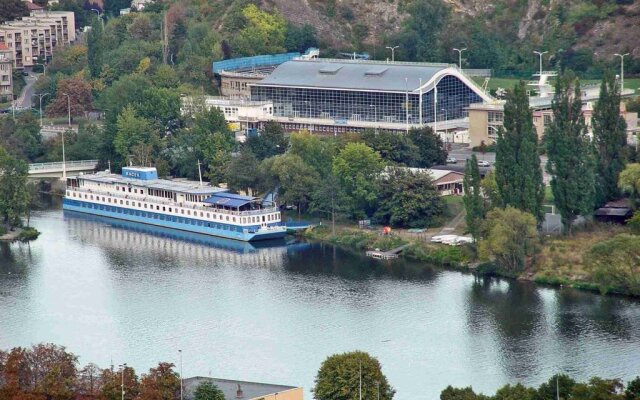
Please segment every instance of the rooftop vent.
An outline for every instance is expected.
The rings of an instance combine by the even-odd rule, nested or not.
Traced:
[[[341,66],[336,66],[338,65],[334,66],[328,66],[322,67],[319,71],[321,74],[334,75],[343,67]]]
[[[389,68],[385,66],[381,66],[379,67],[375,67],[366,71],[365,72],[365,76],[382,76],[388,69]]]

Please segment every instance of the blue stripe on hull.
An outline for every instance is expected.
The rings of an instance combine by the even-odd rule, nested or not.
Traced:
[[[264,233],[257,233],[243,232],[241,227],[237,226],[194,219],[190,218],[178,217],[147,211],[129,209],[115,206],[103,205],[65,198],[63,201],[63,209],[66,210],[124,220],[174,229],[214,236],[243,241],[253,241],[282,238],[287,234],[284,229],[280,231]],[[175,222],[181,220],[185,222]]]

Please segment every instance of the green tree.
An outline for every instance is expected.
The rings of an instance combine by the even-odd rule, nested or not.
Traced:
[[[552,177],[551,186],[554,197],[554,203],[560,213],[565,232],[570,232],[574,221],[580,215],[588,215],[592,213],[595,200],[595,180],[593,151],[582,112],[582,106],[580,85],[575,76],[569,74],[558,78],[554,98],[552,102],[553,120],[547,127],[545,131],[545,137],[546,151],[549,158],[547,165],[547,170]]]
[[[0,146],[0,186],[0,217],[2,224],[6,227],[12,228],[21,225],[21,217],[27,213],[29,201],[29,193],[27,188],[28,166],[26,162],[17,159],[10,156],[2,146]]]
[[[91,28],[87,36],[87,59],[90,75],[93,79],[99,77],[104,63],[104,59],[103,26],[101,21],[97,18],[95,18],[92,23]]]
[[[443,29],[447,24],[451,11],[450,7],[443,1],[437,0],[410,0],[403,10],[408,17],[404,20],[400,39],[402,44],[400,53],[405,55],[409,61],[431,61],[442,60],[441,43],[441,36]]]
[[[143,374],[140,381],[140,391],[139,400],[174,400],[180,396],[181,381],[178,373],[173,370],[174,364],[170,363],[162,362],[155,368],[151,368],[147,374]]]
[[[152,162],[152,157],[156,152],[160,140],[158,134],[152,127],[151,123],[146,119],[137,115],[136,111],[133,106],[128,105],[117,118],[117,132],[113,143],[115,150],[122,160],[129,160],[137,165],[144,166],[149,166]]]
[[[395,227],[407,227],[411,228],[433,226],[435,221],[444,213],[444,204],[429,174],[424,172],[413,172],[404,168],[389,167],[382,176],[379,185],[379,206],[375,214],[377,220]]]
[[[347,197],[342,187],[338,178],[330,171],[325,175],[321,175],[321,178],[313,190],[310,208],[312,212],[319,212],[330,216],[332,223],[332,234],[335,235],[335,224],[336,216],[346,211],[345,205],[348,201]]]
[[[626,136],[626,122],[620,114],[620,88],[613,74],[609,72],[604,77],[601,86],[599,98],[595,105],[592,118],[593,130],[593,141],[595,145],[597,156],[597,167],[596,204],[600,206],[620,195],[617,184],[619,174],[624,168],[626,162],[625,158]]]
[[[356,400],[360,398],[360,378],[362,383],[362,399],[369,400],[379,399],[384,400],[391,400],[396,392],[389,384],[386,377],[382,372],[380,362],[368,354],[360,351],[332,355],[323,362],[316,376],[313,391],[316,400]]]
[[[311,134],[307,131],[304,131],[296,133],[292,133],[290,137],[290,144],[289,153],[300,156],[303,160],[307,164],[313,168],[319,173],[321,177],[332,175],[332,164],[334,156],[337,154],[337,146],[336,141],[332,138],[325,138]]]
[[[408,136],[412,143],[418,148],[419,158],[418,162],[414,165],[409,165],[411,166],[428,168],[434,165],[446,164],[447,152],[441,139],[438,135],[436,135],[430,127],[425,127],[420,129],[411,129]]]
[[[81,76],[75,76],[65,79],[61,79],[58,83],[55,99],[48,105],[46,110],[47,114],[55,116],[67,116],[70,110],[71,116],[82,116],[86,112],[93,110],[92,102],[93,100],[91,84]]]
[[[318,47],[318,41],[316,35],[316,29],[311,25],[307,23],[302,26],[299,26],[289,23],[286,30],[284,45],[288,51],[304,52],[309,48]]]
[[[486,400],[489,398],[481,394],[476,394],[471,387],[461,388],[463,389],[451,387],[453,386],[449,386],[443,390],[440,395],[440,400]]]
[[[489,170],[485,175],[484,179],[482,179],[481,184],[482,191],[485,197],[485,210],[487,211],[490,209],[497,207],[501,207],[502,203],[496,181],[495,176],[495,170]]]
[[[495,396],[492,397],[493,400],[531,400],[535,399],[536,394],[536,390],[533,388],[528,388],[519,383],[515,385],[506,385],[501,388],[497,391]]]
[[[533,215],[539,223],[544,219],[544,211],[542,205],[544,198],[544,186],[538,153],[538,139],[533,124],[532,112],[530,108],[525,85],[522,81],[509,91],[504,109],[504,127],[498,131],[495,171],[496,181],[503,207],[511,206]]]
[[[633,234],[640,235],[640,211],[636,211],[631,218],[627,221],[627,225]]]
[[[294,204],[297,206],[299,213],[307,209],[312,197],[312,188],[316,185],[319,180],[318,173],[298,156],[293,154],[283,154],[264,161],[270,161],[262,164],[269,167],[268,173],[272,176],[279,190],[279,201],[282,203]]]
[[[505,209],[496,208],[488,212],[482,239],[479,244],[480,256],[484,259],[493,259],[497,265],[509,274],[516,275],[527,267],[529,259],[536,253],[538,241],[535,217],[528,213],[519,210],[508,205]]]
[[[636,163],[632,164],[628,164],[624,170],[620,174],[618,181],[619,188],[625,193],[629,195],[633,207],[636,209],[640,208],[640,163]]]
[[[100,398],[104,400],[122,400],[122,388],[124,388],[124,400],[132,400],[137,399],[140,392],[140,384],[137,375],[132,367],[127,366],[122,370],[104,369],[100,377],[102,384],[100,391]],[[120,386],[124,381],[124,387]]]
[[[249,193],[251,189],[256,187],[258,175],[259,162],[249,148],[243,147],[242,149],[231,161],[226,172],[226,183],[231,190],[238,191],[244,191]]]
[[[553,375],[547,382],[541,384],[538,388],[535,400],[540,400],[555,399],[559,397],[566,399],[570,398],[570,394],[577,383],[572,378],[567,375],[561,374]]]
[[[349,203],[352,216],[356,218],[360,218],[372,215],[375,208],[378,197],[378,178],[384,167],[384,164],[379,154],[363,143],[349,143],[338,154],[333,161],[333,172],[338,178],[346,193],[350,200]]]
[[[629,381],[627,385],[624,393],[625,395],[625,400],[640,400],[640,376],[637,376],[637,377],[630,381]]]
[[[485,215],[485,203],[481,187],[481,179],[477,159],[474,153],[471,158],[466,161],[464,178],[463,182],[464,192],[463,200],[466,213],[465,218],[467,229],[475,241],[479,240],[483,222]]]
[[[225,400],[224,393],[214,384],[208,381],[206,381],[199,384],[196,388],[194,395],[194,400]]]
[[[20,0],[0,0],[0,23],[2,23],[16,19],[20,17],[27,16],[29,12],[24,2]]]
[[[584,257],[583,261],[594,278],[603,294],[613,290],[618,290],[633,295],[640,295],[640,236],[636,235],[620,234],[610,239],[595,244]]]
[[[271,13],[261,10],[254,4],[249,4],[242,9],[242,15],[245,22],[245,27],[235,36],[235,44],[236,50],[239,54],[248,56],[262,54],[283,52],[286,32],[286,20],[277,12]]]
[[[413,167],[423,166],[424,164],[421,159],[421,155],[418,148],[408,136],[392,132],[386,132],[376,133],[373,129],[368,129],[362,134],[362,138],[367,145],[379,153],[383,159],[396,164],[402,164]]]
[[[571,398],[577,400],[623,400],[623,395],[621,394],[624,387],[620,379],[604,379],[597,377],[592,377],[588,383],[579,383],[574,386],[571,393]]]
[[[246,146],[250,148],[253,154],[260,160],[284,153],[287,149],[288,143],[289,142],[280,124],[275,121],[270,121],[265,124],[265,127],[259,135],[249,137],[246,142]]]

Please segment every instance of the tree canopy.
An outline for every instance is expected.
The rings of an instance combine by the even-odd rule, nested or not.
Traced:
[[[374,399],[389,400],[393,398],[395,392],[388,382],[386,377],[382,372],[380,362],[368,354],[360,351],[332,355],[323,362],[316,376],[313,390],[314,396],[317,400],[359,400],[360,388],[360,382],[362,382],[362,399]]]

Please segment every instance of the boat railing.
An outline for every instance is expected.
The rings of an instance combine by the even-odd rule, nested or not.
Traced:
[[[73,191],[96,195],[101,195],[113,197],[121,199],[140,201],[154,204],[165,205],[175,207],[181,207],[187,209],[210,212],[214,212],[228,215],[241,216],[260,215],[278,211],[277,207],[270,207],[257,210],[238,211],[228,210],[205,206],[201,206],[196,204],[186,202],[173,202],[159,199],[154,196],[141,196],[133,194],[123,194],[91,189],[87,189],[74,187],[67,190],[73,190]]]

